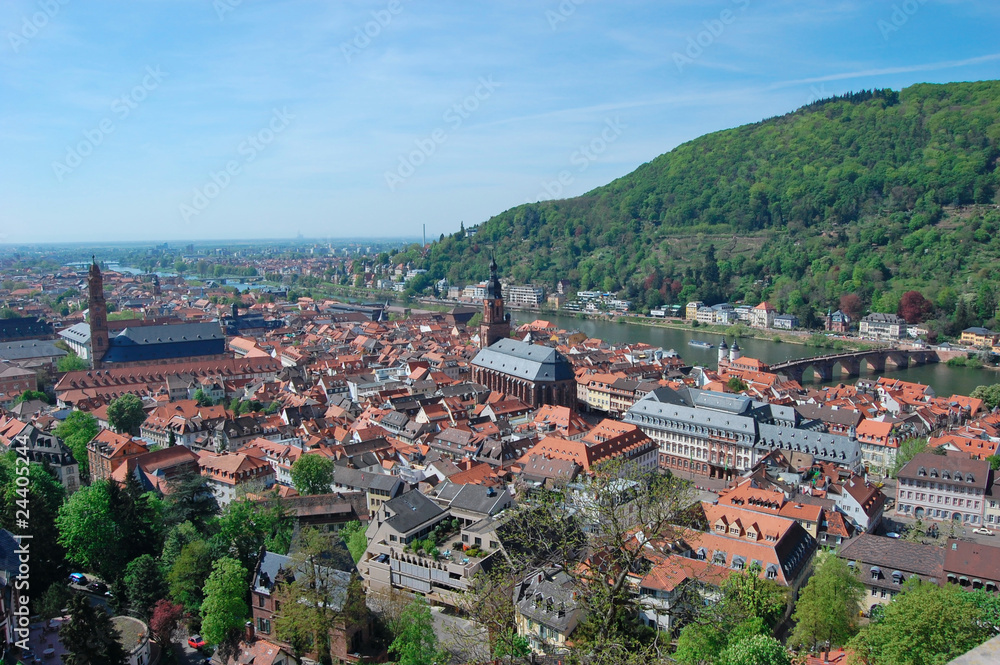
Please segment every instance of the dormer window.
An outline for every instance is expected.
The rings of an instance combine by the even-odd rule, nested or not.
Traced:
[[[924,467],[920,467],[918,470],[918,476],[925,476],[927,475],[926,471]]]

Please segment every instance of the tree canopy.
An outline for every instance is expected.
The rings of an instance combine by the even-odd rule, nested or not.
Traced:
[[[855,662],[871,665],[943,665],[980,644],[996,632],[990,614],[978,604],[974,596],[955,584],[940,586],[911,577],[904,585],[902,593],[884,607],[882,619],[863,628],[847,645],[847,649],[855,652]]]
[[[205,598],[201,606],[202,626],[202,635],[209,644],[217,645],[232,639],[242,629],[249,612],[245,598],[247,593],[247,571],[238,560],[228,557],[224,557],[216,561],[205,585]]]
[[[302,454],[293,464],[291,470],[291,476],[294,488],[304,495],[320,494],[329,493],[332,487],[334,467],[333,460],[323,455],[315,454]]]
[[[133,394],[129,393],[112,400],[107,409],[109,423],[116,432],[124,434],[138,434],[140,425],[145,421],[146,416],[140,398]]]

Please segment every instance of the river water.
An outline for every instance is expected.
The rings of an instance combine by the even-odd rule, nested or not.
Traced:
[[[511,314],[518,325],[543,318],[560,328],[580,331],[590,336],[613,342],[641,342],[666,349],[674,349],[686,362],[713,368],[717,366],[718,348],[704,349],[687,345],[690,340],[706,341],[716,347],[723,339],[722,335],[695,329],[666,328],[591,319],[579,319],[573,316],[545,314],[537,315],[532,312],[518,311]],[[884,372],[880,375],[931,385],[937,395],[947,396],[953,394],[968,395],[976,386],[1000,381],[1000,374],[994,371],[959,367],[950,367],[942,362],[901,370]],[[742,354],[768,363],[827,354],[832,350],[754,338],[739,339]],[[820,385],[809,369],[803,379],[804,385]],[[839,381],[826,382],[832,384],[857,381],[845,376]],[[733,344],[730,337],[726,343]],[[862,376],[869,375],[864,370]]]

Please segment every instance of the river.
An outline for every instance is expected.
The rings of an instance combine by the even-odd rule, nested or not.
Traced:
[[[576,329],[590,336],[613,342],[642,342],[666,349],[673,349],[688,363],[711,367],[717,367],[718,348],[704,349],[687,345],[690,340],[701,340],[717,346],[723,338],[720,334],[710,333],[697,329],[682,329],[657,327],[592,319],[579,319],[573,316],[547,314],[537,315],[532,312],[516,311],[511,314],[517,325],[543,318],[560,328],[571,330]],[[1000,380],[1000,376],[994,371],[959,367],[950,367],[942,362],[900,370],[884,372],[880,375],[931,385],[937,395],[947,396],[954,394],[967,395],[978,385],[994,383]],[[742,355],[770,363],[831,353],[831,350],[754,338],[739,339]],[[805,385],[819,385],[809,369],[804,380]],[[846,377],[826,383],[852,382],[857,379]],[[869,375],[864,370],[862,376]]]

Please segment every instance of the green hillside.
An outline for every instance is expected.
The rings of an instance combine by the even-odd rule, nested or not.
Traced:
[[[517,206],[481,224],[475,237],[446,236],[422,256],[416,246],[404,254],[436,277],[460,284],[485,278],[487,247],[495,247],[502,273],[515,281],[551,285],[566,278],[577,288],[617,291],[644,307],[690,300],[742,300],[754,304],[764,298],[808,321],[854,294],[864,310],[896,311],[903,292],[916,289],[932,302],[920,315],[943,333],[971,324],[993,325],[1000,274],[1000,209],[996,206],[1000,149],[1000,81],[938,85],[919,84],[900,91],[872,90],[817,102],[786,115],[704,136],[679,146],[607,185],[576,198]]]

